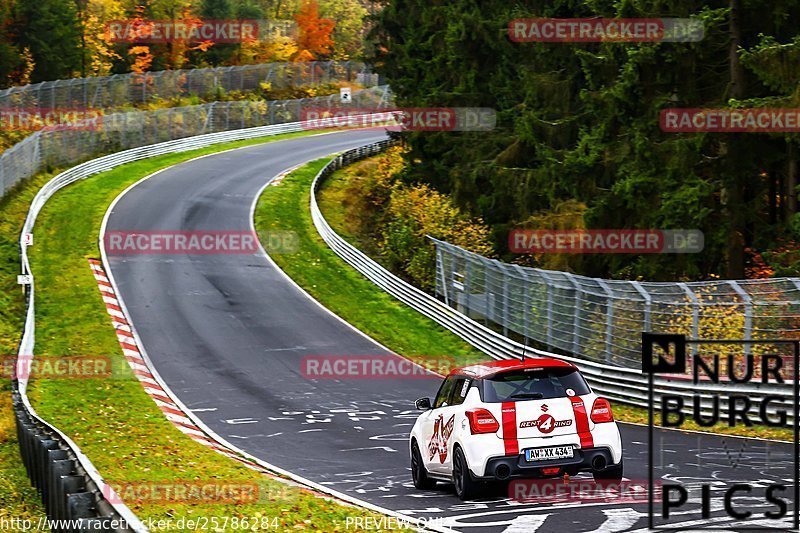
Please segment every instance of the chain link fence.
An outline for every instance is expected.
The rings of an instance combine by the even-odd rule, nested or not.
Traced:
[[[641,369],[641,332],[681,333],[693,338],[757,340],[776,339],[800,339],[800,278],[781,278],[761,280],[695,282],[647,282],[606,280],[509,264],[486,258],[445,242],[433,239],[436,246],[436,294],[448,304],[471,317],[486,322],[507,334],[514,332],[552,350],[594,361],[630,368]],[[746,351],[756,351],[761,347],[747,347]]]
[[[41,130],[33,134],[0,155],[0,197],[21,180],[47,169],[67,166],[98,155],[198,135],[239,129],[301,121],[303,108],[331,106],[339,103],[339,94],[305,99],[266,101],[241,101],[215,102],[201,105],[104,115],[95,128]],[[392,94],[386,85],[353,92],[353,107],[379,107],[389,102]]]
[[[19,109],[43,108],[54,109],[112,109],[144,103],[157,99],[167,99],[191,95],[214,97],[219,91],[250,91],[258,89],[262,83],[269,83],[273,89],[331,83],[340,81],[355,82],[367,87],[377,85],[377,75],[371,74],[363,63],[351,61],[328,61],[324,62],[293,62],[197,69],[175,70],[124,74],[102,77],[94,77],[49,81],[36,84],[10,88],[0,91],[0,109],[5,111]]]

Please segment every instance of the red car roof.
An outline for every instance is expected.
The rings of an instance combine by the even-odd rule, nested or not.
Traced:
[[[451,371],[451,374],[464,374],[472,376],[476,378],[484,378],[501,372],[537,368],[577,368],[573,364],[552,358],[536,358],[526,357],[524,361],[516,359],[502,360],[488,362],[455,369]]]

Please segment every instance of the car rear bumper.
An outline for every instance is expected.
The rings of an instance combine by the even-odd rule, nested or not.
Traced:
[[[567,473],[572,474],[585,471],[599,472],[615,465],[610,448],[604,447],[597,447],[585,449],[576,449],[574,458],[531,462],[526,461],[523,452],[516,456],[498,457],[491,458],[487,461],[484,476],[477,478],[483,481],[506,480],[510,479],[552,477],[553,473],[545,474],[543,469],[559,468],[558,474]]]

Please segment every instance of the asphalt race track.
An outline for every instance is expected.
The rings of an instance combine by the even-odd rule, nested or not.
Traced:
[[[406,438],[416,416],[414,399],[436,394],[438,379],[372,380],[308,380],[300,374],[303,356],[334,355],[371,355],[395,357],[325,311],[291,283],[264,256],[254,255],[142,255],[109,257],[113,275],[145,347],[156,368],[179,398],[209,427],[244,450],[275,465],[358,498],[419,518],[444,518],[438,524],[464,531],[555,532],[610,532],[635,530],[647,527],[646,506],[641,503],[599,501],[522,503],[510,500],[502,487],[485,500],[462,504],[445,484],[430,492],[416,491],[411,484]],[[290,166],[377,140],[379,132],[347,132],[274,142],[207,157],[175,166],[134,187],[117,203],[108,221],[108,231],[234,230],[249,231],[251,203],[265,183]],[[666,431],[656,432],[658,477],[693,482],[744,480],[765,482],[791,479],[791,445]],[[644,485],[647,478],[647,429],[639,426],[622,425],[626,477]],[[700,503],[690,500],[685,510],[669,520],[690,526],[700,518]],[[711,511],[719,526],[727,525],[719,493],[712,491]],[[760,499],[740,504],[758,513]]]

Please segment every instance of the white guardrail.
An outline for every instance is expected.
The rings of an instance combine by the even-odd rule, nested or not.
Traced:
[[[317,204],[316,193],[323,180],[334,171],[353,162],[380,153],[393,143],[387,140],[346,152],[335,158],[319,172],[312,185],[310,204],[312,218],[318,232],[331,249],[346,262],[379,287],[402,302],[451,331],[494,359],[522,358],[523,353],[555,358],[573,363],[579,367],[595,391],[612,400],[640,407],[648,407],[648,378],[640,371],[547,352],[527,347],[477,322],[393,274],[338,235],[325,220]],[[727,413],[726,395],[733,391],[757,400],[771,394],[780,397],[790,423],[793,419],[793,385],[788,382],[782,385],[749,383],[744,385],[710,384],[694,385],[691,380],[672,380],[656,377],[653,383],[656,400],[664,393],[682,397],[686,406],[683,412],[692,414],[692,402],[700,386],[704,392],[721,392],[720,413]],[[712,397],[701,396],[701,414],[711,414]],[[779,411],[781,406],[770,405],[766,412],[772,415]],[[750,414],[758,412],[758,402],[754,402]]]
[[[224,142],[250,139],[304,130],[300,122],[295,122],[195,136],[127,150],[88,161],[59,174],[46,184],[33,199],[20,238],[20,247],[22,274],[30,276],[26,294],[27,308],[24,331],[18,352],[18,362],[23,365],[33,357],[35,342],[35,286],[25,242],[25,235],[32,232],[38,215],[45,203],[59,190],[75,182],[124,164],[156,156],[192,150]],[[105,528],[97,531],[123,531],[146,532],[147,529],[125,504],[109,502],[103,495],[112,493],[102,476],[74,442],[62,432],[37,415],[27,396],[28,379],[26,373],[20,373],[22,377],[14,383],[14,396],[22,454],[35,485],[41,490],[40,484],[48,486],[50,470],[46,463],[26,455],[36,456],[48,450],[36,444],[32,447],[25,447],[37,439],[46,443],[50,450],[58,449],[66,453],[69,459],[77,462],[75,474],[85,477],[84,494],[91,494],[91,501],[85,502],[99,517],[90,520],[105,520]],[[50,517],[77,518],[75,511],[68,514],[52,512]],[[114,520],[126,523],[127,527],[107,527]],[[45,488],[42,493],[52,492]],[[22,434],[27,430],[31,435]],[[71,508],[67,505],[66,513]],[[54,511],[60,506],[53,506]]]

